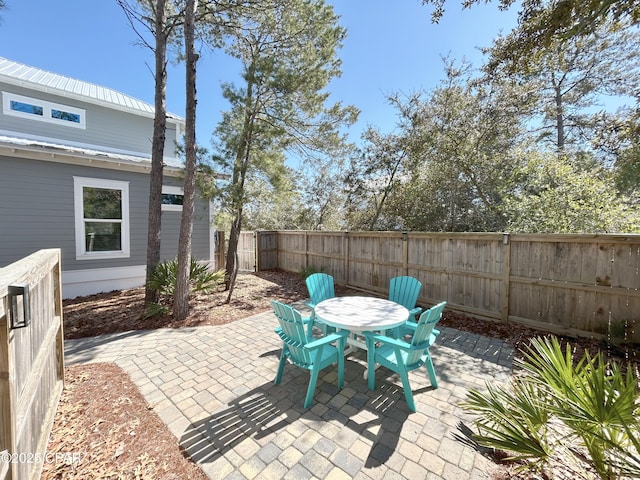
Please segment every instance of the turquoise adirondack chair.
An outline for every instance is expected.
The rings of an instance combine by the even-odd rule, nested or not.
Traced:
[[[323,273],[316,273],[307,277],[305,281],[309,294],[310,300],[306,302],[306,305],[312,309],[312,313],[310,318],[310,322],[307,326],[308,330],[308,336],[312,336],[313,326],[316,324],[315,319],[315,313],[313,310],[318,303],[324,300],[335,297],[334,278],[330,275]],[[319,325],[325,335],[336,330],[325,325]]]
[[[422,365],[426,367],[432,386],[438,388],[437,378],[429,352],[429,348],[435,341],[437,335],[434,331],[434,327],[441,318],[446,302],[442,302],[422,313],[417,323],[413,322],[406,323],[414,332],[410,343],[403,340],[389,337],[371,332],[364,332],[367,344],[368,358],[368,386],[370,390],[375,390],[375,364],[379,364],[398,374],[401,379],[408,408],[412,411],[416,411],[414,400],[408,377],[408,372],[419,369]]]
[[[305,409],[311,405],[320,370],[337,363],[338,367],[338,387],[342,388],[344,384],[344,354],[347,332],[337,332],[318,339],[308,338],[300,313],[292,307],[277,301],[272,301],[272,307],[280,326],[274,330],[283,341],[282,350],[274,384],[280,384],[287,359],[293,364],[310,372],[310,378],[304,404]],[[332,345],[335,341],[336,346]]]
[[[422,308],[415,305],[419,296],[422,285],[420,281],[413,277],[409,276],[397,276],[390,280],[388,299],[403,306],[409,310],[409,321],[415,321],[416,316],[422,312]],[[396,338],[400,338],[413,332],[407,326],[402,326],[386,333]]]

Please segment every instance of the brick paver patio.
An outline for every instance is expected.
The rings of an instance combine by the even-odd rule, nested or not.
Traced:
[[[408,411],[399,379],[384,369],[376,371],[376,391],[369,391],[363,376],[366,365],[365,351],[349,355],[345,363],[345,387],[338,391],[336,369],[325,369],[321,375],[311,408],[305,411],[302,406],[308,379],[306,371],[287,365],[281,385],[273,384],[280,351],[280,340],[272,329],[278,324],[270,311],[220,326],[138,331],[65,341],[66,364],[94,362],[115,362],[129,374],[144,396],[186,450],[212,479],[476,479],[489,478],[494,465],[471,445],[464,433],[471,425],[470,419],[459,406],[470,387],[483,387],[486,382],[505,382],[511,373],[513,348],[505,342],[444,327],[431,352],[439,382],[439,389],[431,389],[426,371],[409,373],[418,413]]]

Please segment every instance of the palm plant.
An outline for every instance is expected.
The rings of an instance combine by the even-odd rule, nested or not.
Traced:
[[[545,401],[540,398],[540,393],[533,384],[525,381],[515,380],[510,391],[487,384],[487,392],[483,393],[475,389],[470,391],[464,406],[478,415],[476,423],[481,433],[475,435],[476,441],[481,445],[513,453],[507,458],[516,461],[525,461],[526,468],[534,470],[543,470],[553,455],[552,447],[547,440],[547,425],[549,418],[549,413],[545,406]]]
[[[149,288],[158,291],[159,295],[159,302],[147,305],[147,315],[151,316],[159,314],[164,314],[168,312],[174,296],[178,270],[177,259],[173,259],[159,263],[154,270],[147,284]],[[210,270],[207,265],[199,263],[196,259],[191,258],[189,280],[191,293],[209,293],[215,290],[224,280],[225,271],[223,269],[216,271]]]
[[[607,363],[600,351],[593,357],[587,353],[577,361],[568,344],[563,351],[556,337],[534,338],[522,358],[516,361],[521,370],[511,383],[510,388],[495,387],[488,384],[486,393],[474,389],[468,395],[464,408],[478,415],[475,424],[479,432],[475,437],[480,445],[510,452],[508,458],[524,462],[520,469],[545,471],[557,459],[592,469],[600,478],[607,479],[640,475],[640,422],[638,418],[640,403],[638,380],[630,368],[624,374],[617,363]]]

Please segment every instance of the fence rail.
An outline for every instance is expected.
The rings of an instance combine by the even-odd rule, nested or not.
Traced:
[[[8,463],[0,461],[0,479],[12,480],[33,479],[39,478],[43,462],[34,461],[44,458],[49,435],[64,382],[64,352],[63,345],[60,249],[39,251],[0,270],[0,369],[0,453],[8,454],[21,461]],[[15,286],[19,286],[23,294],[15,295]]]
[[[399,275],[410,275],[419,279],[423,285],[419,302],[426,305],[445,300],[452,309],[479,317],[504,322],[513,322],[561,334],[601,337],[605,335],[617,337],[621,341],[640,343],[640,333],[636,325],[640,319],[640,235],[535,235],[488,233],[351,232],[304,231],[260,231],[248,232],[254,240],[253,256],[257,259],[257,270],[277,268],[295,272],[312,267],[332,275],[336,283],[382,295],[386,294],[390,278]]]

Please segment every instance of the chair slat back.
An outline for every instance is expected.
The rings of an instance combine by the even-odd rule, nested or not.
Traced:
[[[422,313],[418,321],[418,325],[412,338],[411,345],[416,346],[428,342],[435,326],[441,318],[447,302],[441,302]],[[424,349],[417,349],[410,352],[407,358],[407,365],[409,365],[419,361],[424,353]]]
[[[324,300],[335,297],[334,278],[330,275],[323,273],[316,273],[307,277],[305,281],[310,297],[310,303],[314,306]]]
[[[286,345],[290,354],[289,357],[295,364],[305,368],[312,364],[312,359],[308,349],[303,347],[308,343],[306,334],[306,330],[299,312],[290,306],[277,301],[272,301],[272,305],[274,313],[282,330],[278,334]]]
[[[410,310],[415,307],[422,285],[416,278],[409,276],[398,276],[390,279],[390,285],[388,299],[405,307]]]

